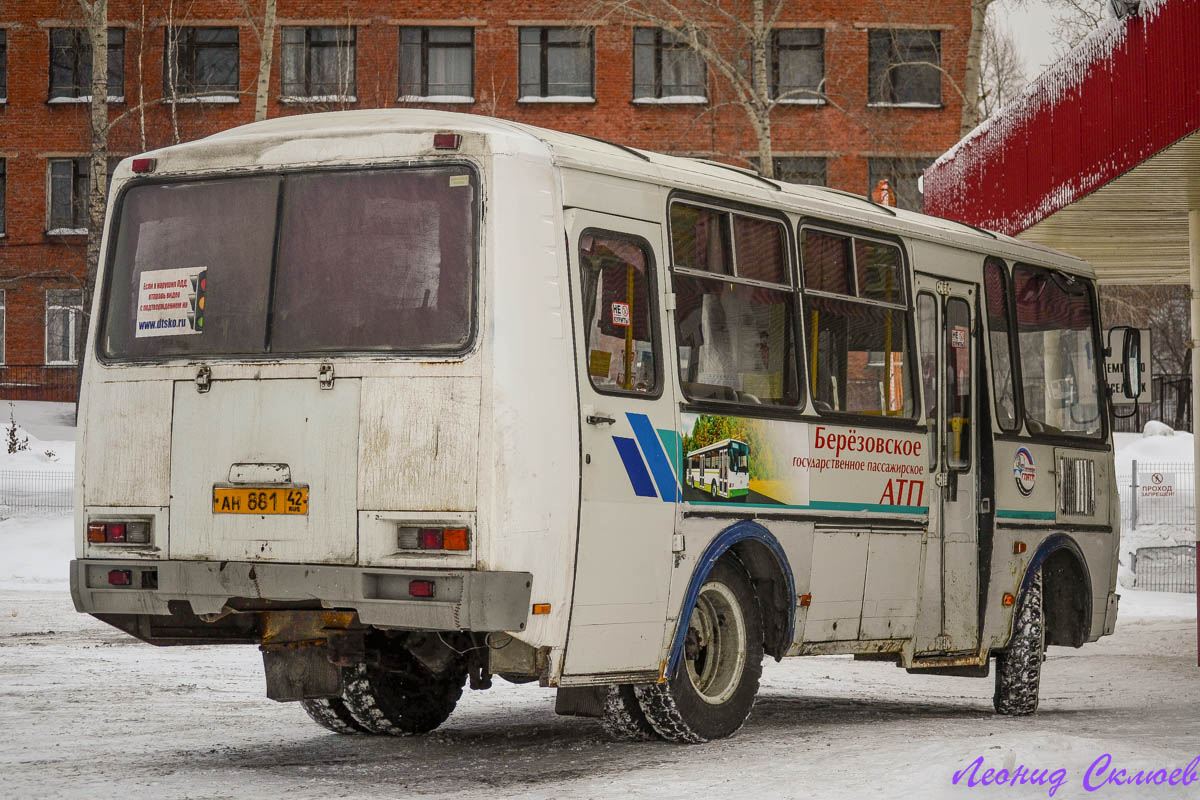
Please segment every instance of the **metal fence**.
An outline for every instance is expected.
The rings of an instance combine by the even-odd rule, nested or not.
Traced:
[[[77,367],[73,365],[51,366],[36,364],[34,365],[0,365],[0,400],[21,400],[73,402],[77,399]]]
[[[31,512],[52,513],[70,513],[73,506],[74,472],[66,470],[44,471],[0,471],[0,516]]]
[[[1139,462],[1135,460],[1129,473],[1117,473],[1122,519],[1122,530],[1129,531],[1150,526],[1177,527],[1181,529],[1181,536],[1190,534],[1194,529],[1196,518],[1194,491],[1194,463]]]
[[[1196,518],[1194,487],[1194,464],[1188,463],[1148,462],[1133,460],[1128,473],[1118,473],[1117,480],[1120,498],[1122,531],[1124,536],[1136,531],[1159,534],[1168,539],[1185,540],[1194,537]],[[1189,544],[1168,546],[1141,547],[1129,554],[1136,587],[1152,591],[1196,593],[1196,546]]]
[[[1149,547],[1138,548],[1132,555],[1131,564],[1135,577],[1135,587],[1150,591],[1197,593],[1197,549],[1195,545],[1177,545],[1175,546]]]
[[[1141,432],[1147,421],[1155,420],[1164,422],[1177,430],[1192,431],[1191,379],[1188,374],[1167,374],[1153,377],[1151,391],[1152,403],[1140,403],[1135,406],[1115,406],[1116,413],[1121,414],[1133,413],[1128,417],[1113,417],[1113,430],[1117,432]]]

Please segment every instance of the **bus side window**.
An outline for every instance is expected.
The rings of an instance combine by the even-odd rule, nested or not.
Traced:
[[[917,298],[917,315],[921,370],[923,384],[926,425],[932,440],[928,449],[930,458],[930,470],[936,470],[938,462],[937,433],[937,338],[938,334],[937,315],[937,302],[934,296],[926,292],[921,292]]]
[[[1004,262],[997,259],[988,259],[984,269],[987,315],[996,416],[999,427],[1006,432],[1019,428],[1016,407],[1015,380],[1012,333],[1012,303],[1007,270]]]
[[[672,250],[672,288],[676,298],[676,332],[682,390],[689,399],[761,405],[795,406],[800,400],[794,360],[794,298],[785,224],[778,220],[675,202],[670,209]]]
[[[901,249],[890,243],[806,228],[801,230],[801,247],[804,277],[804,326],[809,338],[811,394],[817,410],[880,416],[913,418],[916,408],[912,398],[909,342],[911,315],[906,300]]]
[[[602,231],[587,231],[580,238],[580,265],[585,342],[589,379],[598,391],[607,392],[658,395],[658,355],[651,309],[652,264],[647,248],[638,240],[619,234]]]
[[[971,354],[970,313],[968,303],[957,297],[947,299],[945,309],[946,320],[945,324],[946,406],[945,450],[947,468],[957,470],[970,470],[971,420]]]

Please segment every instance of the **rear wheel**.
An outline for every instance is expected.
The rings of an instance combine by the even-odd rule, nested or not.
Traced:
[[[1043,579],[1040,566],[1033,575],[1017,609],[1011,638],[1005,651],[996,654],[996,676],[994,707],[998,714],[1018,716],[1033,714],[1038,708],[1041,667],[1044,659],[1045,641],[1045,626],[1042,597]]]
[[[467,668],[460,662],[453,663],[444,673],[434,675],[409,655],[401,668],[385,670],[360,663],[348,669],[343,697],[346,706],[355,721],[372,734],[405,735],[426,733],[435,729],[449,717],[461,695]]]
[[[357,722],[340,697],[312,699],[299,701],[301,706],[313,721],[325,728],[338,734],[356,734],[363,733],[366,729]]]
[[[748,577],[740,562],[727,557],[716,564],[700,591],[690,617],[682,661],[674,676],[664,683],[639,686],[636,691],[640,706],[653,729],[664,738],[678,742],[699,743],[732,735],[743,725],[754,703],[759,683],[763,653],[763,634],[760,610]]]
[[[648,741],[661,738],[650,724],[641,708],[633,686],[626,684],[609,686],[604,703],[601,724],[610,737],[617,740],[638,741]]]

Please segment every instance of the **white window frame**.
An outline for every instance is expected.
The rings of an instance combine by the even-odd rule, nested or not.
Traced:
[[[82,289],[47,289],[45,300],[44,335],[44,352],[46,365],[74,366],[78,364],[79,356],[77,349],[78,329],[82,316]],[[68,360],[55,360],[51,358],[50,339],[50,318],[52,311],[67,311],[67,338]],[[78,304],[71,304],[69,296],[72,292],[79,297]]]

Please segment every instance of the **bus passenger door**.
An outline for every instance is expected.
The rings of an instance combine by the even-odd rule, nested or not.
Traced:
[[[672,377],[665,354],[671,352],[660,296],[664,279],[660,225],[571,208],[567,213],[580,418],[581,497],[574,591],[563,675],[658,673],[671,577],[671,552],[676,503],[680,496],[680,460]]]
[[[975,384],[978,356],[976,337],[976,285],[917,274],[917,310],[926,410],[930,433],[931,454],[929,466],[935,492],[930,505],[930,532],[926,563],[922,615],[936,613],[937,619],[922,619],[918,624],[915,646],[916,654],[976,652],[979,644],[978,613],[978,466]]]

